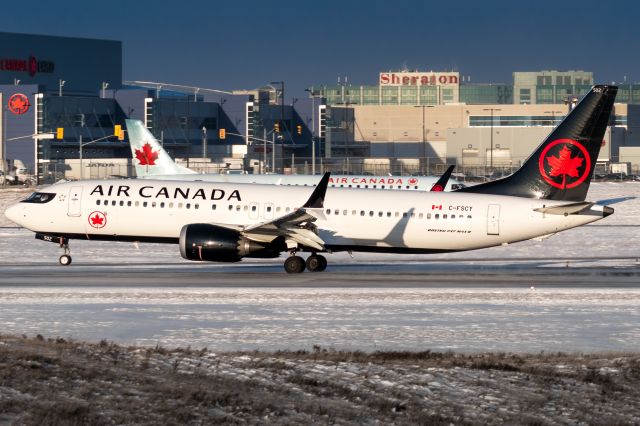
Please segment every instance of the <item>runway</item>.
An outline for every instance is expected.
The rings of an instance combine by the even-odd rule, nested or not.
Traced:
[[[259,263],[237,265],[151,264],[118,265],[26,266],[5,266],[0,277],[0,322],[5,333],[71,338],[94,341],[105,339],[125,344],[204,347],[217,351],[240,350],[311,349],[315,346],[349,350],[429,350],[537,352],[541,351],[588,352],[611,351],[637,351],[640,340],[640,267],[544,267],[528,264],[492,265],[436,263],[370,263],[358,265],[338,264],[326,273],[285,274],[280,263]]]

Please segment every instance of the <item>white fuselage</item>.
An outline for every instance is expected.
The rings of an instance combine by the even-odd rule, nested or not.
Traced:
[[[293,175],[267,174],[178,174],[176,175],[152,175],[139,177],[139,179],[213,182],[232,183],[245,183],[268,184],[287,186],[316,186],[321,176],[291,174]],[[381,189],[430,191],[439,178],[434,176],[382,176],[360,175],[332,175],[329,180],[329,188]],[[450,191],[466,186],[461,182],[455,179],[449,179],[444,191]]]
[[[309,187],[147,180],[100,180],[57,184],[42,189],[38,192],[54,194],[47,203],[22,202],[10,207],[6,214],[11,220],[35,232],[77,238],[177,242],[182,227],[187,224],[208,223],[238,228],[270,221],[286,214],[303,205],[314,189]],[[370,191],[359,189],[338,189],[328,188],[322,212],[313,211],[318,218],[314,223],[328,251],[342,250],[394,252],[424,252],[469,250],[519,241],[554,233],[598,220],[603,217],[602,206],[596,205],[579,214],[559,215],[539,213],[533,209],[563,204],[567,202],[467,193],[399,191]]]

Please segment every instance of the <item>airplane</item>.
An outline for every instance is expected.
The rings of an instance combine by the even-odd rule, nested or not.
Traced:
[[[211,182],[250,183],[313,186],[319,182],[319,176],[293,174],[289,175],[279,174],[199,174],[190,169],[175,163],[157,140],[140,120],[126,119],[126,123],[135,170],[138,178],[153,179],[184,180],[188,181],[195,180]],[[435,187],[439,179],[434,176],[393,176],[347,175],[335,174],[330,177],[329,187],[336,187],[379,189],[395,189],[428,191]],[[442,187],[447,191],[463,188],[466,184],[454,179],[445,185],[440,182],[437,188]],[[451,172],[447,172],[450,180]]]
[[[313,189],[307,187],[188,181],[121,179],[58,183],[42,189],[7,209],[5,213],[10,220],[35,232],[38,239],[58,243],[65,253],[59,259],[61,265],[70,265],[69,239],[176,243],[183,258],[196,261],[237,262],[244,258],[274,258],[288,252],[283,268],[289,273],[325,271],[327,260],[321,253],[335,252],[436,253],[478,249],[543,237],[600,220],[615,212],[609,205],[585,201],[590,182],[617,91],[616,86],[596,85],[550,134],[512,176],[453,192],[377,191],[372,197],[372,191],[362,189],[328,188],[330,176],[327,172]],[[311,252],[306,261],[299,252]]]

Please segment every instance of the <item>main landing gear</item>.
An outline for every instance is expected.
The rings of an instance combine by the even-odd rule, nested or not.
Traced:
[[[327,261],[325,257],[321,255],[313,254],[307,258],[306,262],[302,257],[298,256],[294,252],[291,256],[287,258],[284,264],[284,268],[286,272],[291,274],[296,273],[302,273],[306,269],[311,272],[321,272],[325,270],[327,266]]]

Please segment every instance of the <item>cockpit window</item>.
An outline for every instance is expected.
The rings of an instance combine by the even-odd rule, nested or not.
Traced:
[[[26,199],[21,202],[32,203],[47,203],[55,198],[56,194],[54,193],[34,192]]]

